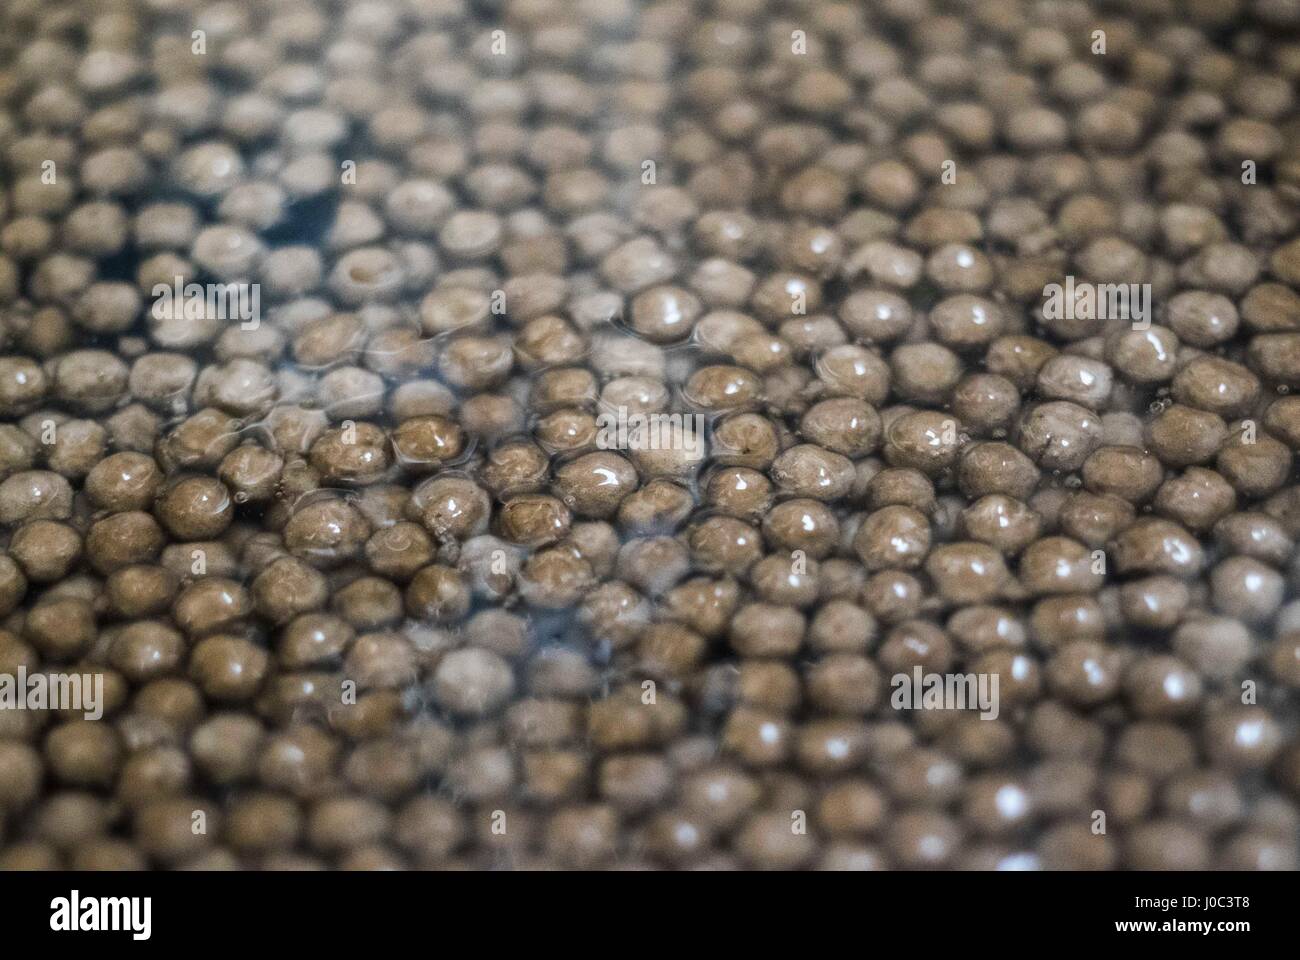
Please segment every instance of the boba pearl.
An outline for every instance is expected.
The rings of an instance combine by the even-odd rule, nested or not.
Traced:
[[[102,674],[105,713],[0,711],[0,867],[36,869],[460,870],[523,869],[1295,869],[1300,787],[1295,690],[1300,687],[1300,484],[1300,240],[1296,240],[1293,2],[937,3],[657,3],[384,4],[198,4],[208,57],[137,6],[22,2],[4,24],[16,57],[0,78],[0,153],[11,180],[0,209],[0,672]],[[996,720],[946,703],[898,707],[892,681],[913,672],[998,678]],[[503,54],[483,10],[506,7]]]

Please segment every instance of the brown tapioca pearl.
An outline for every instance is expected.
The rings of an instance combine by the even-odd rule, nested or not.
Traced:
[[[1250,365],[1264,379],[1273,384],[1292,388],[1300,385],[1300,338],[1294,333],[1278,333],[1274,334],[1260,334],[1252,337],[1247,350],[1247,359]]]
[[[1253,287],[1242,300],[1241,307],[1242,318],[1253,331],[1268,332],[1294,330],[1300,317],[1300,300],[1288,286],[1276,283],[1264,283]]]
[[[1124,862],[1133,869],[1146,870],[1192,870],[1205,869],[1211,861],[1211,851],[1206,838],[1201,831],[1190,825],[1171,819],[1153,821],[1135,825],[1126,833],[1123,850]]]
[[[800,768],[813,775],[830,776],[847,773],[858,768],[866,758],[868,745],[867,728],[861,721],[845,718],[833,718],[822,720],[814,720],[803,725],[798,734],[795,745],[795,758]],[[802,804],[809,802],[811,797],[806,800],[801,797],[798,802]],[[800,791],[806,791],[807,787],[800,783]]]
[[[705,636],[715,638],[724,634],[729,622],[739,603],[741,593],[739,585],[735,581],[728,579],[715,580],[707,577],[696,577],[670,590],[660,601],[665,616],[684,622]]]
[[[745,467],[725,467],[712,474],[707,483],[705,501],[710,507],[726,515],[747,520],[755,520],[766,515],[772,505],[772,484],[762,473]]]
[[[1136,504],[1144,503],[1159,489],[1163,473],[1160,461],[1149,453],[1136,447],[1116,446],[1102,446],[1090,455],[1083,465],[1082,476],[1085,486],[1094,493],[1115,496]]]
[[[728,517],[711,517],[689,532],[689,542],[692,559],[699,568],[708,572],[722,572],[737,576],[745,574],[763,555],[763,538],[755,527],[740,520]]]
[[[41,446],[37,439],[20,427],[12,424],[2,424],[0,428],[0,477],[6,477],[34,466]]]
[[[1020,560],[1019,577],[1022,586],[1033,595],[1081,593],[1090,593],[1099,589],[1105,580],[1105,556],[1099,557],[1084,544],[1067,537],[1054,536],[1044,538],[1027,547]]]
[[[1120,607],[1125,620],[1134,625],[1150,629],[1167,630],[1174,628],[1182,619],[1191,604],[1191,594],[1188,588],[1182,581],[1166,576],[1154,576],[1125,584],[1120,590]]]
[[[79,350],[65,354],[56,361],[53,367],[54,389],[60,399],[76,408],[93,414],[106,412],[112,409],[125,392],[128,378],[127,366],[116,355],[101,350]]]
[[[863,587],[861,599],[873,616],[888,623],[895,623],[916,615],[920,611],[924,596],[923,586],[916,578],[903,571],[889,570],[872,575]]]
[[[355,631],[347,622],[335,616],[321,613],[307,613],[294,618],[282,631],[277,647],[280,662],[289,669],[299,669],[322,665],[339,658],[355,638]]]
[[[929,403],[940,403],[950,396],[963,372],[961,362],[955,353],[940,344],[929,342],[906,343],[897,347],[890,356],[891,383],[893,391],[905,400]],[[871,401],[878,404],[880,400]]]
[[[173,611],[173,616],[179,626],[190,636],[200,636],[226,629],[240,622],[251,612],[252,604],[247,590],[236,582],[220,577],[209,577],[184,587],[177,599]]]
[[[125,566],[155,561],[165,542],[163,531],[151,515],[139,510],[115,514],[95,522],[90,526],[85,543],[86,558],[95,570],[106,575]]]
[[[766,602],[806,608],[816,603],[819,597],[819,566],[817,561],[800,554],[788,554],[774,553],[753,564],[748,573],[750,583],[758,599]]]
[[[53,727],[44,739],[44,754],[49,773],[63,783],[75,786],[109,786],[118,770],[122,749],[116,733],[110,725],[91,720],[75,720]]]
[[[873,510],[893,505],[906,506],[923,513],[932,513],[936,505],[934,484],[924,473],[912,468],[898,467],[881,469],[868,481],[866,494],[867,506]]]
[[[0,407],[9,417],[25,413],[36,407],[46,396],[51,387],[50,380],[42,366],[30,358],[21,356],[10,356],[0,359]]]
[[[999,677],[999,696],[1002,708],[1011,708],[1030,703],[1037,699],[1042,685],[1039,663],[1030,655],[1012,650],[1000,649],[983,654],[971,664],[971,670],[978,674],[995,675]]]
[[[1133,522],[1136,512],[1132,504],[1117,497],[1098,495],[1084,491],[1076,491],[1063,497],[1056,515],[1056,525],[1063,534],[1074,538],[1093,548],[1101,548],[1122,530]]]
[[[323,574],[297,558],[282,556],[265,567],[252,582],[251,589],[252,602],[257,612],[275,624],[286,622],[298,614],[322,608],[328,599],[328,584]]]
[[[1180,775],[1166,784],[1162,790],[1161,805],[1169,815],[1182,818],[1202,828],[1215,831],[1228,827],[1241,820],[1245,804],[1236,784],[1226,775],[1217,771],[1197,771]]]
[[[1195,576],[1204,566],[1204,551],[1196,539],[1181,526],[1171,521],[1154,518],[1142,518],[1117,536],[1109,553],[1114,558],[1117,571],[1121,573],[1141,572],[1164,573],[1185,578]]]
[[[1049,699],[1034,706],[1029,713],[1026,733],[1028,745],[1050,761],[1094,761],[1103,754],[1106,744],[1106,734],[1103,726],[1057,700]]]
[[[795,445],[779,455],[771,466],[772,478],[783,491],[797,497],[828,501],[838,500],[847,495],[853,481],[854,471],[853,464],[847,457],[812,443]]]
[[[533,431],[538,444],[547,452],[562,454],[587,452],[598,445],[602,431],[598,418],[582,409],[564,409],[553,412],[537,422]],[[462,408],[462,420],[465,415]]]
[[[1000,593],[1009,577],[1001,555],[995,548],[978,543],[965,542],[938,546],[926,559],[926,568],[940,596],[951,603],[962,604],[986,602]]]
[[[1108,835],[1093,833],[1088,822],[1062,821],[1043,832],[1038,840],[1037,849],[1046,870],[1112,870],[1119,857],[1116,841]]]
[[[397,586],[387,579],[367,576],[355,579],[338,590],[333,596],[332,607],[347,621],[358,629],[375,629],[394,624],[402,618],[403,605],[401,591]]]
[[[756,413],[742,413],[724,418],[715,428],[713,434],[713,454],[718,463],[747,467],[757,470],[767,470],[781,449],[780,438],[772,421]]]
[[[105,592],[110,608],[120,616],[131,619],[155,615],[164,611],[170,607],[179,588],[180,579],[174,573],[160,566],[143,564],[123,567],[110,574],[105,583]]]
[[[788,720],[777,713],[746,706],[739,706],[728,715],[722,733],[722,745],[727,752],[737,757],[746,765],[752,767],[775,767],[788,759],[793,749],[793,743],[796,732]]]
[[[790,551],[800,550],[816,559],[823,559],[831,552],[839,538],[839,524],[833,512],[817,500],[797,498],[778,503],[763,519],[763,533],[770,545]]]
[[[630,583],[651,596],[660,596],[690,571],[691,562],[687,546],[670,536],[657,536],[630,540],[619,549],[616,564],[616,572],[619,578]]]
[[[1020,501],[1028,500],[1038,487],[1041,477],[1040,469],[1022,452],[1010,444],[999,441],[974,444],[962,453],[958,469],[958,483],[963,493],[970,498],[994,494],[1004,495]]]
[[[563,547],[555,547],[536,553],[526,562],[520,575],[519,588],[525,600],[532,605],[548,609],[561,609],[575,605],[592,584],[594,575],[590,564],[570,549]]]
[[[1182,265],[1179,271],[1179,279],[1189,286],[1206,288],[1236,296],[1242,294],[1253,285],[1259,276],[1261,265],[1254,252],[1238,244],[1227,242],[1213,242],[1204,247]]]
[[[431,539],[418,524],[402,521],[373,533],[365,546],[365,553],[368,564],[377,573],[403,581],[409,580],[422,567],[433,559],[434,549]]]
[[[973,539],[987,544],[1008,555],[1015,555],[1039,537],[1043,525],[1041,516],[1018,500],[998,494],[983,496],[961,512],[961,525],[966,534]]]
[[[53,471],[29,470],[12,474],[0,484],[0,523],[13,524],[36,520],[66,520],[72,516],[73,494],[71,486],[66,478]]]
[[[162,476],[157,464],[152,457],[139,453],[123,452],[110,455],[97,463],[86,476],[84,488],[92,502],[101,509],[112,511],[142,510],[151,506],[162,481]],[[5,486],[0,484],[0,510],[5,506]]]
[[[807,622],[803,614],[791,607],[762,603],[748,603],[741,607],[731,619],[729,634],[732,647],[743,656],[788,656],[796,652],[802,644]]]
[[[1008,428],[1020,410],[1020,392],[1011,381],[999,375],[975,373],[964,376],[953,389],[951,400],[953,413],[969,430],[985,434]]]
[[[463,539],[479,535],[486,530],[491,512],[491,502],[487,492],[467,478],[451,475],[443,475],[424,482],[413,492],[407,508],[408,515],[420,521],[429,534],[440,541],[448,538]]]
[[[631,300],[630,328],[639,335],[655,343],[669,343],[679,341],[689,336],[703,309],[701,301],[690,291],[674,286],[659,286],[645,290]]]
[[[1040,395],[1062,400],[1068,400],[1094,410],[1102,409],[1110,396],[1113,380],[1110,368],[1104,363],[1075,355],[1059,355],[1046,362],[1039,372],[1036,385]]]
[[[358,555],[370,533],[370,526],[361,513],[347,501],[332,498],[318,500],[295,509],[284,528],[285,546],[292,555],[318,568],[329,568]]]
[[[923,276],[924,258],[914,250],[882,239],[875,239],[878,229],[872,231],[872,238],[850,255],[842,269],[847,278],[854,279],[862,273],[874,286],[904,290],[914,288]],[[895,223],[890,219],[884,229],[893,231],[896,227]],[[898,335],[904,334],[905,330],[898,330]]]
[[[1164,719],[1187,715],[1198,707],[1202,687],[1199,675],[1187,665],[1175,657],[1160,655],[1152,655],[1138,658],[1126,667],[1123,680],[1124,690],[1133,709],[1142,718]]]
[[[859,717],[869,714],[879,702],[882,690],[880,673],[871,660],[857,653],[828,653],[807,670],[803,680],[811,706],[827,714]],[[823,632],[827,627],[827,620],[821,620],[819,611],[809,635],[815,644],[819,621]]]
[[[618,532],[608,523],[601,521],[590,521],[576,524],[570,529],[569,536],[562,542],[590,564],[595,575],[602,579],[609,576],[613,571],[621,542]]]
[[[239,444],[240,422],[222,411],[211,408],[196,412],[167,434],[159,449],[159,461],[164,470],[179,469],[204,469],[216,467],[224,456]]]
[[[237,357],[222,364],[203,367],[194,384],[194,402],[198,405],[220,409],[237,416],[265,413],[273,404],[277,396],[277,387],[269,369],[255,360]]]
[[[754,374],[742,367],[722,365],[713,365],[701,368],[692,375],[683,388],[683,397],[696,408],[712,413],[730,412],[752,406],[761,398],[762,383]]]
[[[82,556],[82,539],[74,528],[68,525],[48,520],[36,520],[24,524],[14,534],[9,544],[9,554],[17,562],[28,579],[40,583],[48,583],[62,579],[75,565]]]
[[[666,410],[669,404],[670,396],[667,385],[660,379],[644,376],[621,376],[607,383],[599,392],[599,403],[603,411],[609,412],[624,408],[628,414],[660,412]],[[591,392],[585,391],[581,398],[574,397],[572,402],[588,405],[594,397],[595,389],[593,382]]]
[[[361,317],[352,313],[336,313],[308,322],[291,342],[291,355],[302,368],[317,369],[337,364],[349,364],[356,361],[366,340],[366,333]]]
[[[109,662],[129,679],[139,681],[167,675],[179,667],[184,657],[185,647],[183,636],[161,620],[135,621],[122,628],[112,636],[108,654]]]
[[[903,414],[887,423],[884,432],[883,453],[886,460],[891,466],[915,469],[933,477],[950,468],[956,461],[964,440],[961,424],[952,417],[936,411],[923,410]]]
[[[364,690],[409,688],[417,678],[416,652],[408,638],[394,633],[375,632],[362,634],[351,644],[343,664],[343,674],[353,680],[359,688]]]
[[[560,501],[553,497],[541,494],[520,494],[509,499],[501,507],[497,516],[497,524],[501,535],[509,541],[531,547],[543,546],[561,540],[568,534],[571,523],[571,516],[567,507]]]
[[[70,420],[58,425],[54,441],[47,451],[46,461],[50,469],[65,477],[76,480],[83,478],[97,462],[103,458],[108,437],[107,432],[102,425],[87,420]]]
[[[133,753],[123,764],[117,783],[117,796],[120,801],[132,807],[156,798],[183,793],[189,788],[192,777],[192,763],[185,751],[179,747],[170,745],[153,747]]]
[[[1297,861],[1295,852],[1287,842],[1267,833],[1251,831],[1243,831],[1232,836],[1221,848],[1215,863],[1216,869],[1261,871],[1266,870],[1295,870]]]
[[[913,315],[910,305],[901,297],[889,291],[873,289],[856,291],[845,299],[838,312],[838,316],[845,329],[856,338],[867,343],[884,344],[897,340],[911,328]]]
[[[1279,522],[1266,514],[1256,511],[1245,511],[1226,516],[1215,523],[1213,530],[1216,542],[1227,553],[1245,555],[1271,564],[1280,565],[1290,556],[1294,545],[1293,539]]]
[[[1202,355],[1181,368],[1174,378],[1171,387],[1174,398],[1180,403],[1224,417],[1234,417],[1248,414],[1260,396],[1260,382],[1246,367],[1223,358]]]
[[[893,568],[916,569],[923,563],[929,551],[931,538],[929,523],[924,515],[908,506],[890,505],[870,513],[859,526],[853,538],[853,549],[869,571]]]
[[[1228,558],[1218,563],[1210,573],[1210,583],[1215,610],[1253,624],[1263,624],[1273,617],[1282,601],[1285,589],[1284,578],[1270,567],[1253,558],[1237,556]]]
[[[914,667],[920,665],[926,672],[943,672],[953,663],[953,645],[941,628],[927,621],[911,619],[901,621],[893,620],[896,624],[889,632],[877,655],[877,661],[883,673],[890,678],[891,688],[894,684],[893,674],[910,673]]]
[[[1181,523],[1194,531],[1203,532],[1209,529],[1222,517],[1234,509],[1236,502],[1235,492],[1219,473],[1191,466],[1180,476],[1170,478],[1160,487],[1153,504],[1156,511]]]
[[[1284,634],[1278,639],[1274,641],[1267,651],[1267,664],[1272,675],[1280,682],[1291,687],[1300,687],[1300,633],[1293,630]]]
[[[387,834],[391,826],[391,814],[378,802],[369,798],[352,796],[339,796],[316,801],[311,807],[306,824],[306,836],[311,846],[322,852],[340,852],[375,842]]]
[[[515,363],[509,340],[503,337],[457,337],[446,343],[438,357],[438,371],[447,383],[464,390],[487,390],[504,383]],[[533,351],[547,346],[534,343],[526,354],[520,345],[521,359],[533,356]],[[571,362],[573,356],[566,354],[555,359],[556,363]],[[536,364],[524,361],[525,366],[536,366]]]
[[[989,345],[985,360],[989,372],[1005,377],[1022,390],[1028,390],[1033,387],[1039,372],[1045,363],[1057,354],[1057,350],[1045,341],[1029,336],[1014,335],[1000,337]]]
[[[529,396],[529,409],[541,414],[572,407],[589,408],[596,402],[599,390],[595,375],[587,369],[574,367],[546,370],[533,382]],[[626,378],[632,381],[629,387],[644,384],[644,389],[653,389],[657,382],[646,378]],[[613,387],[614,392],[618,392],[618,387]]]
[[[613,287],[625,293],[635,293],[671,279],[677,271],[677,263],[671,254],[662,249],[656,240],[647,236],[640,236],[623,243],[611,251],[601,260],[600,271],[603,278]]]
[[[172,535],[183,540],[198,540],[215,538],[225,532],[234,518],[234,503],[226,486],[216,479],[207,477],[189,477],[176,483],[163,493],[157,507],[158,518]]]
[[[887,838],[890,852],[899,865],[907,869],[931,869],[944,867],[956,859],[962,844],[961,828],[954,819],[940,812],[917,810],[900,813],[889,826]]]
[[[642,753],[610,757],[601,761],[597,776],[597,789],[601,798],[623,811],[632,812],[646,811],[660,805],[667,798],[673,787],[673,771],[663,757]]]
[[[1087,458],[1101,444],[1102,436],[1100,419],[1086,408],[1067,401],[1052,401],[1035,405],[1021,417],[1018,444],[1041,468],[1069,472],[1079,469]]]
[[[1238,328],[1238,313],[1231,300],[1221,295],[1202,291],[1186,291],[1173,297],[1166,307],[1166,321],[1182,341],[1203,349],[1211,348],[1232,338]]]
[[[557,811],[550,816],[545,826],[543,846],[547,854],[557,862],[577,869],[593,869],[609,865],[618,853],[620,845],[619,816],[612,807],[601,803],[582,806],[569,806]]]
[[[817,377],[825,384],[828,395],[856,397],[874,406],[882,405],[889,392],[891,379],[890,366],[875,353],[853,344],[829,348],[817,358],[814,367]]]
[[[1147,439],[1153,453],[1168,466],[1177,467],[1208,462],[1221,447],[1227,435],[1227,428],[1222,418],[1215,414],[1176,403],[1157,415],[1147,426]]]
[[[638,486],[637,470],[624,457],[609,451],[601,451],[582,456],[559,467],[555,473],[556,484],[562,498],[569,507],[581,516],[603,518],[613,515],[624,498]]]
[[[89,652],[94,644],[97,633],[94,608],[88,601],[72,597],[51,599],[43,599],[28,611],[23,627],[24,636],[46,657],[58,660],[72,659]],[[34,661],[30,666],[35,669]]]
[[[1032,794],[1023,783],[1010,776],[989,774],[971,780],[965,788],[962,809],[963,819],[977,832],[990,836],[1001,836],[1016,831],[1032,822],[1035,814]]]
[[[484,486],[495,495],[502,496],[513,493],[539,492],[547,475],[548,457],[537,445],[528,441],[514,441],[495,447],[489,452],[480,472],[480,478]]]
[[[1286,446],[1266,434],[1257,432],[1255,421],[1247,420],[1229,424],[1226,438],[1215,461],[1219,473],[1243,496],[1255,498],[1267,496],[1282,487],[1290,473],[1292,464],[1292,453]]]
[[[276,492],[284,462],[281,456],[263,447],[253,444],[249,444],[237,448],[223,459],[218,469],[218,477],[232,492],[235,503],[268,501]]]
[[[353,423],[348,419],[338,428],[321,434],[312,445],[308,455],[309,463],[323,480],[346,484],[370,484],[382,479],[393,462],[389,452],[389,438],[383,429],[371,423]],[[394,432],[394,446],[396,450],[396,436]]]
[[[414,618],[441,623],[453,622],[463,617],[468,610],[470,603],[470,591],[461,573],[453,568],[438,564],[434,564],[423,568],[414,575],[405,592],[405,602],[407,613]]]
[[[545,316],[529,322],[516,336],[514,343],[514,358],[523,368],[531,370],[579,362],[588,349],[585,339],[559,316]],[[490,354],[485,360],[494,375],[493,383],[503,381],[510,368],[503,358],[498,364]],[[475,376],[471,379],[452,380],[468,386],[489,386],[489,383],[478,383],[479,377]],[[451,346],[466,342],[470,338],[464,338]],[[474,357],[474,363],[481,364],[485,361]],[[504,367],[499,377],[495,372]]]

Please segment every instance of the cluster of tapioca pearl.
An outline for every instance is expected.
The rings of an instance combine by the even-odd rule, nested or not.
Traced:
[[[122,678],[120,737],[78,724],[48,740],[49,765],[69,789],[125,788],[127,766],[138,757],[136,849],[101,837],[124,821],[92,795],[61,796],[16,857],[39,863],[62,850],[93,863],[474,863],[496,846],[520,863],[995,864],[1018,849],[998,837],[1037,835],[1047,865],[1110,865],[1119,845],[1085,831],[1095,805],[1124,826],[1124,863],[1168,865],[1210,856],[1206,838],[1234,831],[1219,855],[1228,863],[1276,863],[1290,808],[1270,797],[1245,805],[1234,776],[1195,769],[1199,749],[1224,770],[1265,768],[1281,748],[1269,714],[1231,712],[1205,730],[1184,717],[1209,716],[1201,690],[1163,705],[1162,690],[1195,687],[1179,663],[1104,645],[1127,623],[1171,635],[1185,663],[1233,678],[1252,655],[1251,637],[1199,619],[1184,630],[1182,606],[1258,623],[1267,635],[1273,582],[1256,565],[1229,567],[1206,592],[1196,562],[1168,572],[1162,549],[1191,530],[1226,545],[1226,553],[1284,566],[1293,510],[1285,492],[1219,528],[1226,496],[1262,499],[1281,486],[1278,451],[1219,451],[1234,418],[1263,397],[1235,368],[1193,367],[1194,351],[1228,342],[1240,354],[1239,323],[1200,296],[1154,340],[1050,325],[1043,340],[1025,337],[1042,285],[1075,263],[1077,273],[1125,282],[1148,274],[1160,297],[1186,285],[1242,299],[1241,314],[1253,335],[1289,329],[1295,309],[1282,286],[1254,283],[1263,258],[1219,243],[1234,218],[1215,206],[1254,211],[1251,243],[1269,247],[1293,227],[1269,187],[1220,195],[1203,183],[1219,156],[1167,143],[1170,197],[1207,196],[1190,211],[1126,197],[1134,164],[1065,154],[1060,118],[1039,110],[1024,78],[1050,74],[1058,96],[1086,78],[1068,50],[1087,64],[1077,5],[1042,11],[1078,21],[1063,54],[1060,27],[1033,30],[1003,54],[1020,79],[991,70],[985,108],[935,111],[935,125],[890,146],[899,128],[966,83],[968,34],[923,4],[886,4],[885,16],[929,55],[913,81],[902,52],[868,35],[860,12],[845,6],[808,10],[811,61],[786,53],[787,24],[755,27],[761,4],[723,4],[703,30],[676,4],[646,10],[637,56],[610,52],[601,69],[650,70],[619,89],[618,109],[651,121],[613,136],[578,134],[604,108],[590,106],[608,83],[577,85],[532,73],[527,93],[453,72],[415,79],[419,53],[446,52],[441,40],[414,40],[393,69],[469,107],[472,131],[462,121],[402,104],[380,124],[388,89],[372,75],[393,33],[379,4],[333,61],[351,65],[332,87],[300,64],[277,74],[271,39],[231,40],[228,65],[240,64],[263,98],[221,112],[216,141],[184,151],[176,175],[187,191],[233,224],[202,242],[203,210],[143,209],[130,227],[158,240],[136,295],[197,267],[215,276],[259,278],[274,307],[266,329],[238,331],[166,319],[105,353],[65,355],[78,324],[102,334],[138,311],[122,288],[90,293],[83,264],[42,263],[14,377],[16,573],[56,588],[16,649],[52,662],[107,659]],[[332,91],[369,125],[380,158],[359,163],[324,254],[256,242],[287,198],[334,191],[334,170],[313,144],[286,143],[283,159],[252,161],[233,150],[285,125],[311,140],[339,126],[316,112],[287,124],[283,101],[300,107]],[[1034,711],[981,722],[897,721],[882,706],[882,678],[917,664],[975,663],[1004,677],[1004,702]],[[593,452],[594,411],[619,405],[644,412],[686,401],[717,419],[707,471],[682,451]],[[628,681],[586,707],[609,677],[580,650],[533,656],[522,622],[511,614],[468,621],[469,595],[563,609],[583,599],[591,636],[611,649],[614,675]],[[1161,64],[1194,62],[1185,35],[1166,54],[1137,46],[1137,28],[1110,24],[1111,50],[1144,84]],[[1111,488],[1127,480],[1133,450],[1146,444],[1185,475],[1149,491]],[[187,115],[178,140],[212,140],[177,55],[177,90],[163,116]],[[625,197],[609,187],[620,171],[634,183],[648,144],[666,144],[660,176],[679,180]],[[263,32],[305,52],[329,26],[306,7]],[[409,687],[428,677],[428,700],[444,717],[488,719],[454,734],[443,722],[408,723]],[[1129,117],[1103,112],[1066,138],[1105,151]],[[529,53],[576,63],[584,28],[559,27]],[[824,119],[844,106],[844,87],[875,91],[838,143]],[[1178,406],[1148,427],[1127,414],[1168,382]],[[89,436],[57,455],[35,448],[46,419]],[[1020,37],[1015,4],[980,9],[979,28]],[[698,66],[677,89],[665,85],[663,49],[682,50]],[[1137,579],[1098,590],[1095,543]],[[529,95],[567,129],[531,132],[517,122]],[[254,790],[226,811],[197,801],[210,783]],[[656,127],[667,103],[691,102],[704,121]],[[1082,490],[1037,490],[1043,473],[1084,473]],[[366,690],[355,714],[339,709],[336,687],[346,676]],[[18,784],[40,780],[40,757],[12,754]],[[1283,684],[1295,682],[1284,638],[1268,665]],[[107,446],[148,456],[91,471]],[[1184,530],[1133,523],[1148,502]],[[1012,151],[967,169],[997,131]],[[1047,758],[1029,772],[1008,759],[1019,743]],[[1155,111],[1126,87],[1118,102],[1140,121]],[[1194,129],[1215,121],[1204,97],[1179,123]],[[196,839],[190,816],[202,807],[222,826]],[[55,474],[83,485],[67,515]],[[686,737],[693,718],[716,719],[718,736]],[[958,185],[938,182],[943,158],[961,159]],[[273,184],[231,178],[231,169],[273,170]],[[504,290],[508,332],[490,311],[490,291]],[[548,4],[518,5],[523,22],[544,24]],[[861,45],[839,51],[824,39],[847,27]],[[461,804],[419,796],[429,777]],[[662,686],[652,710],[638,680],[654,676]],[[1251,369],[1266,375],[1268,341],[1255,345]],[[830,280],[851,280],[857,293],[836,303]],[[464,630],[411,630],[403,615]],[[361,488],[355,505],[314,490]],[[1286,437],[1286,408],[1259,435]],[[99,57],[88,74],[121,72],[122,62]],[[1218,406],[1223,378],[1247,396]],[[1294,792],[1293,759],[1283,759],[1279,785]],[[1232,757],[1238,729],[1259,753]],[[209,705],[256,713],[208,720]],[[1276,279],[1286,279],[1285,253],[1267,259]],[[794,810],[809,815],[807,835],[790,830]],[[94,170],[137,166],[114,154]],[[940,295],[927,313],[912,293]]]

